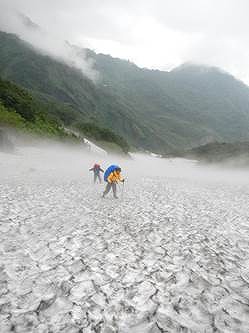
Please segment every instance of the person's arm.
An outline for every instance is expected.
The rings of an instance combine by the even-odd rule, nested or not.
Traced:
[[[95,169],[92,168],[90,169],[89,170],[89,171],[93,171]]]
[[[116,173],[116,181],[119,182],[117,181],[123,182],[124,180],[121,174],[122,173]]]

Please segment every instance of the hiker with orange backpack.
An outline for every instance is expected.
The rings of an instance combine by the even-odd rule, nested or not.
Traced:
[[[89,171],[93,171],[94,177],[94,185],[96,182],[98,178],[100,184],[102,182],[101,178],[101,174],[100,173],[105,171],[99,166],[101,165],[97,164],[94,164],[94,166],[90,169],[89,170]]]
[[[108,182],[102,196],[104,198],[109,192],[112,188],[114,198],[117,199],[117,183],[119,182],[123,182],[124,184],[124,180],[121,175],[121,169],[119,166],[115,165],[110,165],[106,170],[104,174],[104,181]]]

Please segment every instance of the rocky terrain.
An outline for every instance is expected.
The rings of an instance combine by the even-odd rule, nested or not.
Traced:
[[[111,195],[101,200],[102,185],[92,185],[92,175],[87,171],[96,158],[92,155],[85,156],[78,151],[64,150],[60,147],[49,149],[42,147],[21,148],[14,154],[0,153],[0,332],[33,332],[37,333],[60,332],[146,333],[175,332],[249,332],[249,213],[248,206],[249,188],[248,173],[239,171],[201,170],[195,165],[179,160],[164,161],[156,158],[136,156],[134,161],[119,161],[127,179],[124,189],[119,188],[119,200],[114,200]],[[114,162],[110,156],[100,163],[105,167]]]

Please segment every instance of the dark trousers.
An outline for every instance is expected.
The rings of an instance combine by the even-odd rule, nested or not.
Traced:
[[[109,193],[109,192],[111,189],[112,187],[114,197],[116,197],[117,187],[116,183],[110,183],[108,182],[106,186],[104,193],[103,191],[103,196],[104,196]]]
[[[94,183],[96,183],[98,177],[99,183],[101,183],[101,178],[100,174],[94,174]]]

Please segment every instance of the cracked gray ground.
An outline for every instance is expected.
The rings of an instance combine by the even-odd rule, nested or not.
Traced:
[[[15,168],[22,157],[0,155],[9,159],[7,173],[1,178],[0,193],[0,332],[123,332],[156,332],[249,332],[249,231],[248,212],[249,184],[211,183],[176,177],[133,177],[127,182],[123,199],[113,200],[111,195],[105,199],[99,198],[104,185],[94,186],[89,183],[89,173],[80,173],[78,169],[73,173],[49,168],[28,168],[29,161],[22,161],[19,174]],[[1,171],[6,166],[1,160]]]

